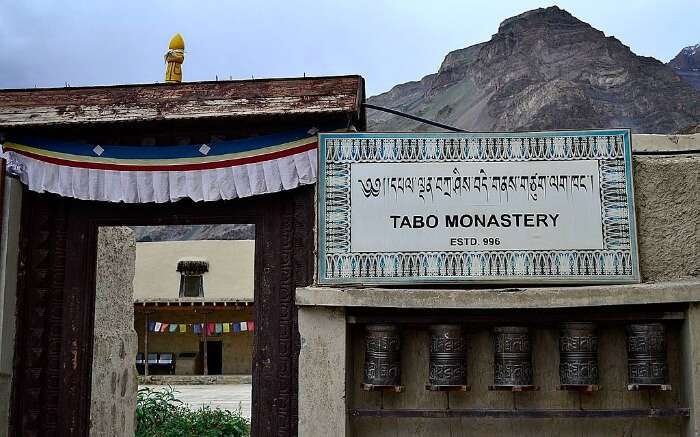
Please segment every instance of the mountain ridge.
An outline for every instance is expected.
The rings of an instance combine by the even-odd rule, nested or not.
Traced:
[[[674,71],[680,77],[696,89],[700,91],[700,44],[696,44],[690,46],[684,47],[668,64]]]
[[[555,6],[528,11],[504,20],[490,40],[448,53],[436,73],[430,74],[419,80],[397,85],[387,92],[369,98],[368,103],[387,107],[469,130],[494,131],[572,129],[603,127],[628,127],[639,133],[669,133],[700,122],[700,93],[680,79],[670,67],[653,58],[635,55],[628,46]],[[426,125],[377,111],[368,111],[368,130],[399,130],[418,131],[432,129]]]
[[[165,225],[147,226],[132,226],[137,242],[187,241],[198,240],[255,240],[255,225],[251,224],[208,224],[206,225],[177,225],[169,226]]]

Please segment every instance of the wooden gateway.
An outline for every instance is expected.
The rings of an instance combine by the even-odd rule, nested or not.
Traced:
[[[0,125],[4,138],[4,152],[13,158],[7,165],[23,182],[14,375],[10,413],[10,435],[35,436],[88,436],[94,313],[97,227],[128,225],[238,223],[254,223],[256,233],[254,294],[256,327],[254,340],[252,433],[257,436],[297,436],[297,386],[299,339],[294,289],[312,283],[315,167],[280,172],[282,181],[271,185],[265,164],[247,167],[250,174],[260,169],[259,185],[246,186],[235,174],[235,165],[255,164],[256,155],[273,162],[296,152],[307,154],[306,166],[315,159],[315,129],[365,129],[363,78],[356,76],[233,81],[99,87],[0,91]],[[160,186],[142,187],[139,182],[116,189],[113,182],[95,186],[77,169],[70,180],[49,178],[53,167],[70,159],[50,148],[60,142],[78,156],[86,146],[89,175],[100,173],[92,164],[132,157],[164,145],[164,154],[173,144],[191,152],[188,162],[195,167],[177,170],[216,171],[217,149],[221,143],[227,147],[237,193],[212,183],[195,186],[170,182],[167,190]],[[168,172],[169,168],[130,168],[133,173],[154,170]],[[301,131],[303,138],[278,140],[289,133]],[[273,137],[279,139],[253,147],[249,141],[266,141]],[[45,173],[40,181],[36,174],[38,167]]]

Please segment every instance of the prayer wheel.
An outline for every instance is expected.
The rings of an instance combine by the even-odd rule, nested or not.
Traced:
[[[533,375],[531,356],[531,345],[529,328],[525,327],[504,326],[494,328],[495,342],[494,386],[527,386],[532,385]]]
[[[666,349],[665,326],[660,323],[649,323],[645,324],[630,324],[626,327],[628,363],[628,378],[629,384],[648,385],[658,385],[665,384],[668,372],[666,358]]]
[[[363,378],[363,384],[370,386],[399,386],[401,378],[401,369],[400,352],[401,342],[399,329],[394,325],[367,325],[365,329],[365,356]]]
[[[570,322],[561,324],[559,342],[560,358],[559,371],[561,385],[598,385],[599,377],[597,353],[598,349],[598,338],[595,324],[586,322]]]
[[[429,384],[432,386],[462,386],[466,385],[466,344],[461,325],[444,325],[434,325],[430,327],[431,340],[430,347],[429,372]]]

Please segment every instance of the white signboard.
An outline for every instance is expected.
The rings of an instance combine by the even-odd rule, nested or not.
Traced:
[[[495,134],[320,134],[319,233],[319,284],[361,283],[365,284],[447,282],[630,282],[639,280],[636,248],[628,130],[604,131]]]
[[[572,248],[603,249],[602,224],[600,218],[600,188],[598,178],[598,162],[594,160],[577,161],[505,163],[501,162],[415,163],[351,163],[351,252],[455,251],[468,249],[535,250],[556,250]]]

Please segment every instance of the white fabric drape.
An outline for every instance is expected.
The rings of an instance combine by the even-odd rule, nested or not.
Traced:
[[[313,149],[288,156],[260,162],[216,169],[180,171],[121,171],[89,169],[59,165],[35,159],[12,151],[1,153],[7,161],[7,172],[16,175],[31,191],[55,193],[62,196],[86,200],[133,203],[166,202],[189,198],[195,201],[217,201],[277,192],[317,182],[317,150]]]

